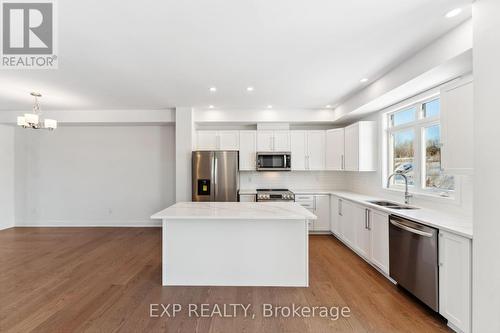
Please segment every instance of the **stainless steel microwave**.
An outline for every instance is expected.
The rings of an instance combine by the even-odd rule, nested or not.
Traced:
[[[256,167],[257,171],[291,171],[291,152],[257,152],[256,161]]]

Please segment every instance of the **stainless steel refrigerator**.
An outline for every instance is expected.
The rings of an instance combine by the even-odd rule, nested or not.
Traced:
[[[234,202],[238,201],[239,178],[238,167],[238,151],[194,151],[192,154],[192,201],[199,201]]]

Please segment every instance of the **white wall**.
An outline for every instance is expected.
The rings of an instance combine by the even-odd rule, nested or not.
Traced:
[[[55,226],[139,226],[156,224],[150,220],[149,216],[173,203],[175,190],[174,174],[174,126],[65,126],[53,132],[15,129],[16,165],[16,225]]]
[[[175,114],[176,119],[175,130],[175,142],[176,140],[175,151],[175,201],[180,202],[191,201],[192,197],[192,175],[191,171],[192,167],[192,156],[194,131],[193,112],[191,108],[177,108]]]
[[[332,171],[302,171],[280,172],[254,172],[244,171],[240,173],[240,189],[274,188],[295,189],[295,190],[306,189],[319,189],[332,190],[345,189],[346,185],[344,173]]]
[[[0,230],[3,229],[13,227],[15,219],[14,208],[15,207],[14,192],[14,127],[4,125],[0,125]]]
[[[500,250],[500,224],[498,212],[499,208],[500,170],[500,151],[498,147],[500,116],[500,103],[498,83],[500,75],[500,44],[499,40],[500,32],[500,0],[477,0],[473,5],[474,33],[474,107],[475,111],[474,150],[475,185],[474,198],[473,282],[473,331],[479,333],[500,332],[500,262],[497,257]]]

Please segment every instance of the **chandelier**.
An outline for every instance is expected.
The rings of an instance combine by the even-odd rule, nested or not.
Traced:
[[[40,106],[38,101],[38,97],[39,98],[43,96],[39,93],[35,92],[31,92],[30,95],[34,97],[33,113],[27,113],[22,116],[17,117],[17,125],[25,128],[40,129],[44,129],[53,130],[57,128],[57,121],[50,119],[41,119],[40,114],[41,116]]]

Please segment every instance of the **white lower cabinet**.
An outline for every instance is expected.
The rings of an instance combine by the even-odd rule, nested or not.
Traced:
[[[317,220],[309,220],[309,232],[330,232],[330,200],[329,195],[307,195],[295,194],[295,201],[303,207],[307,209],[317,216]]]
[[[450,327],[457,331],[466,333],[471,332],[471,248],[471,240],[448,232],[440,231],[439,234],[439,313],[446,318]]]
[[[330,229],[330,200],[329,195],[314,195],[315,205],[315,209],[314,214],[318,217],[314,222],[314,231],[323,232],[328,232]]]
[[[368,225],[368,218],[369,210],[362,206],[354,205],[353,221],[355,225],[355,248],[362,257],[369,258],[370,252],[370,231]]]
[[[332,205],[331,232],[338,237],[366,260],[378,268],[387,275],[389,274],[389,238],[388,215],[382,212],[373,210],[344,199],[332,196]]]
[[[448,325],[457,332],[466,333],[471,332],[472,299],[471,294],[472,287],[471,283],[472,269],[472,240],[455,234],[439,230],[439,313],[448,320]],[[388,276],[389,272],[389,215],[383,212],[375,210],[336,196],[331,196],[330,202],[331,210],[330,231],[359,255]]]
[[[346,200],[341,199],[340,202],[340,219],[339,217],[341,239],[348,245],[352,248],[356,247],[355,246],[355,227],[356,225],[354,221],[356,214],[356,209],[355,205],[351,202]]]
[[[389,276],[389,216],[382,212],[371,210],[369,210],[369,216],[368,223],[370,230],[370,258],[372,263]]]
[[[340,237],[340,211],[341,199],[335,196],[331,196],[330,201],[330,206],[331,210],[330,215],[331,216],[330,223],[330,230],[335,236]]]

